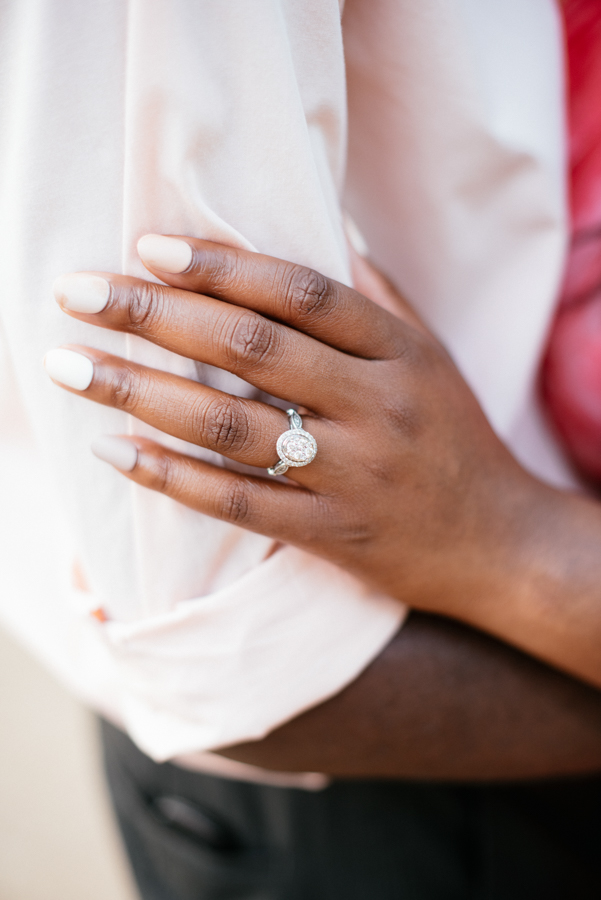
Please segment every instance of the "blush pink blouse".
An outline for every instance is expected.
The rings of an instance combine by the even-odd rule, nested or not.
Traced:
[[[101,331],[63,315],[52,298],[51,283],[60,273],[93,269],[147,276],[135,252],[137,238],[148,231],[198,235],[308,264],[342,281],[350,280],[342,210],[350,212],[377,263],[393,278],[449,348],[493,425],[523,464],[554,485],[577,486],[570,463],[549,427],[539,400],[538,375],[564,267],[568,230],[562,25],[555,0],[255,0],[251,3],[177,0],[4,0],[0,12],[0,416],[0,616],[7,627],[89,704],[123,725],[142,749],[158,760],[185,757],[188,765],[227,765],[201,753],[224,744],[255,738],[344,688],[379,653],[405,619],[404,604],[375,594],[338,568],[296,549],[197,514],[129,482],[90,454],[90,442],[102,433],[149,433],[142,423],[58,389],[45,377],[40,360],[50,347],[79,342],[246,395],[251,388],[237,379],[117,332]],[[74,558],[80,561],[91,594],[76,590],[70,577]],[[105,607],[111,621],[98,623],[89,613]],[[185,451],[215,459],[195,446]]]

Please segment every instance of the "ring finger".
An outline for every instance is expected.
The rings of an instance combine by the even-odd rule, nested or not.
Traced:
[[[213,450],[238,462],[266,469],[277,462],[276,442],[280,435],[290,427],[284,412],[267,404],[230,395],[175,375],[143,366],[90,348],[69,346],[50,351],[45,358],[46,372],[60,386],[96,402],[122,410],[161,431],[188,442]],[[288,475],[300,483],[311,487],[319,482],[323,459],[321,452],[310,466],[290,469]],[[314,436],[320,449],[327,444],[327,432],[332,426],[323,420],[306,418],[304,425]]]

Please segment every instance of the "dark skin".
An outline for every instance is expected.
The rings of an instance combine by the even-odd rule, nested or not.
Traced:
[[[601,697],[598,692],[481,633],[450,620],[413,612],[405,625],[381,655],[342,693],[275,730],[266,739],[220,750],[223,755],[239,761],[281,771],[317,771],[343,778],[393,778],[452,781],[480,781],[554,777],[601,770]]]
[[[222,751],[229,756],[269,768],[324,771],[336,775],[468,780],[543,776],[596,770],[601,762],[601,700],[597,692],[476,631],[480,629],[601,687],[600,653],[601,507],[596,502],[553,490],[524,471],[496,437],[449,356],[403,300],[373,272],[359,293],[294,265],[191,239],[168,239],[178,245],[176,268],[161,267],[141,254],[148,268],[171,287],[164,288],[123,276],[107,275],[108,305],[92,315],[69,306],[67,293],[56,293],[65,311],[95,325],[134,333],[185,356],[230,369],[262,389],[310,410],[305,419],[320,448],[314,464],[290,471],[288,484],[239,475],[181,455],[141,437],[119,439],[136,447],[127,477],[204,513],[282,539],[331,560],[379,590],[421,609],[377,660],[339,696],[281,728],[264,741]],[[85,387],[63,384],[97,402],[123,409],[160,429],[261,469],[273,464],[275,440],[286,426],[279,409],[229,397],[191,382],[87,348],[71,348],[93,364],[92,381]],[[390,312],[367,302],[378,295]],[[453,624],[436,616],[451,616],[467,624]]]

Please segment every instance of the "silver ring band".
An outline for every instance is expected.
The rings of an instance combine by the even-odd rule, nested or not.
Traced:
[[[313,436],[303,429],[301,416],[293,409],[288,409],[286,413],[289,420],[289,429],[280,436],[277,442],[276,449],[279,459],[275,465],[267,469],[269,474],[275,476],[285,474],[289,467],[302,467],[308,465],[315,458],[317,451],[317,445]]]

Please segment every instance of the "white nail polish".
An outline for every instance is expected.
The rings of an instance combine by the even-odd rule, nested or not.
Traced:
[[[192,247],[186,242],[175,238],[152,234],[141,237],[137,245],[138,252],[143,262],[153,267],[172,274],[178,274],[184,272],[190,265],[192,261]]]
[[[118,469],[125,472],[129,472],[133,470],[137,462],[138,452],[136,445],[131,441],[125,438],[114,436],[101,436],[93,441],[91,448],[94,455],[98,458],[112,465]]]
[[[92,381],[95,367],[90,359],[74,351],[62,348],[49,350],[44,359],[44,364],[47,374],[54,380],[68,387],[81,391],[87,390]]]
[[[61,276],[55,280],[53,287],[54,295],[57,301],[62,307],[71,311],[92,314],[101,312],[107,305],[110,293],[110,285],[103,277],[84,274],[69,274]]]

